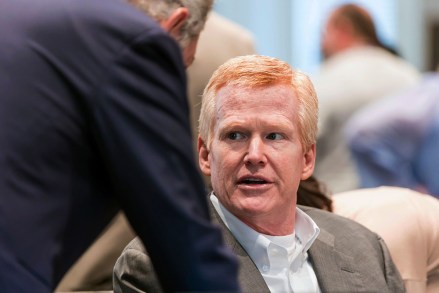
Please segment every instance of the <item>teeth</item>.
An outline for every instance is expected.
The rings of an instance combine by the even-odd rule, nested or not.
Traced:
[[[246,178],[248,179],[244,179],[243,182],[248,183],[262,183],[266,181],[260,179],[254,178]]]

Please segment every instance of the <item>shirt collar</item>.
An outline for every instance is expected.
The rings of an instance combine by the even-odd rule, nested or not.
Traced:
[[[295,230],[297,237],[301,242],[303,246],[302,253],[306,253],[320,233],[320,230],[316,223],[312,219],[312,218],[300,209],[296,207]]]
[[[268,256],[266,252],[270,242],[264,235],[258,232],[251,228],[240,220],[226,209],[219,201],[212,191],[210,198],[213,205],[226,226],[231,231],[234,236],[243,247],[261,271],[263,266],[269,263]]]
[[[269,236],[256,231],[244,223],[227,210],[219,201],[212,191],[210,198],[213,205],[224,223],[243,247],[260,270],[263,271],[265,266],[269,265],[268,248],[271,243],[279,243],[277,240],[283,241],[281,242],[290,241],[284,236],[280,236],[279,239],[274,239],[277,236]],[[298,208],[296,208],[295,225],[295,230],[292,235],[289,236],[296,239],[301,244],[295,246],[301,250],[294,253],[296,256],[300,255],[305,256],[310,247],[317,237],[320,230],[312,218]]]

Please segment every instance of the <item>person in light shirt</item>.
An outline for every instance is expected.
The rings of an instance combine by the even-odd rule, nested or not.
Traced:
[[[314,85],[319,98],[319,131],[317,139],[317,149],[318,153],[314,175],[326,184],[331,192],[336,193],[355,189],[360,187],[360,177],[355,167],[355,162],[351,156],[343,130],[350,117],[365,107],[390,95],[396,94],[416,84],[420,80],[421,74],[412,64],[390,52],[388,48],[384,48],[377,35],[376,28],[372,15],[364,8],[355,4],[348,3],[337,7],[331,12],[325,24],[321,44],[325,59],[318,72],[314,77]]]
[[[212,76],[203,93],[198,143],[199,165],[202,172],[211,178],[212,191],[210,195],[212,218],[222,229],[225,242],[237,256],[240,263],[239,280],[243,292],[404,292],[403,284],[384,243],[378,236],[355,222],[324,211],[296,205],[299,183],[311,176],[314,168],[318,104],[314,89],[308,77],[290,67],[285,61],[265,56],[249,55],[231,59],[218,68]],[[113,280],[115,292],[161,292],[160,286],[155,278],[151,262],[139,239],[135,239],[125,249],[115,265]],[[199,255],[205,259],[209,255]]]

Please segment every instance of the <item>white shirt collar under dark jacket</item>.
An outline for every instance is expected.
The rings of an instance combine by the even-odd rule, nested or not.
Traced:
[[[319,286],[313,269],[308,259],[308,250],[318,235],[320,230],[314,221],[305,213],[296,207],[295,230],[292,235],[280,236],[272,236],[263,234],[256,231],[244,223],[227,210],[219,201],[212,191],[210,198],[212,203],[222,220],[238,241],[244,248],[258,268],[265,281],[272,292],[293,292],[297,293],[302,292],[320,292]]]

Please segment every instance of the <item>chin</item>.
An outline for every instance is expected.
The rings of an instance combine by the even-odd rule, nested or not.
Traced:
[[[262,200],[258,198],[247,198],[244,200],[240,201],[239,208],[243,213],[250,214],[258,214],[263,213],[271,209],[270,201],[266,200]]]

